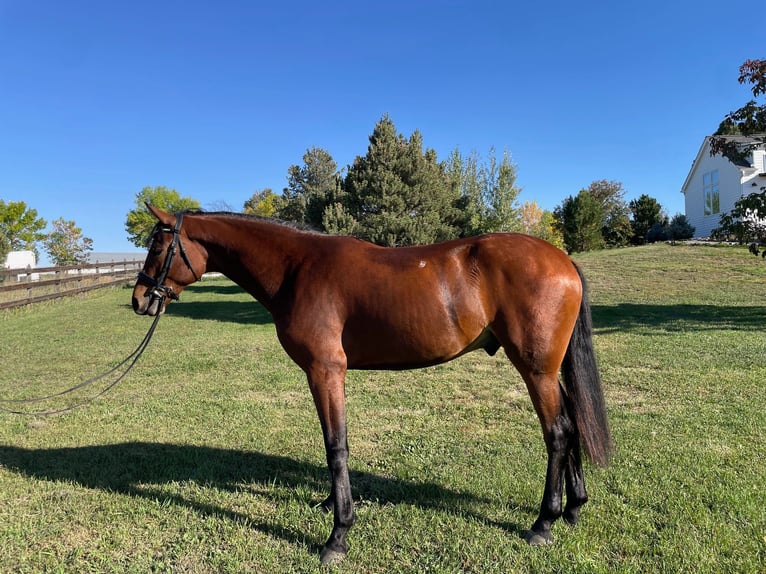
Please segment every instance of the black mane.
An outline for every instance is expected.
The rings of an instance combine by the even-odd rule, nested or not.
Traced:
[[[275,218],[239,212],[217,211],[207,211],[199,209],[188,209],[183,211],[182,214],[209,216],[222,216],[235,218],[252,221],[259,221],[274,224],[296,230],[309,233],[325,235],[325,233],[307,224],[297,222],[287,221]]]

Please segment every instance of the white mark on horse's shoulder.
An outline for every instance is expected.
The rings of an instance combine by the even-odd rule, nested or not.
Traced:
[[[426,262],[422,260],[418,263],[419,268],[424,268],[426,266]]]

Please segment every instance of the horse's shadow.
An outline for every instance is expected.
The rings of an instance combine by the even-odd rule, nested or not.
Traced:
[[[185,498],[182,494],[170,494],[161,486],[167,483],[193,481],[205,487],[231,491],[252,489],[253,495],[280,497],[269,485],[275,483],[291,488],[303,487],[319,493],[326,492],[330,485],[326,467],[286,457],[257,452],[214,448],[201,446],[135,442],[105,445],[47,449],[28,449],[12,446],[0,446],[0,466],[39,480],[74,482],[86,487],[154,500],[158,499],[191,509],[202,515],[223,517],[247,525],[268,535],[294,543],[305,543],[308,537],[275,522],[217,506],[213,503]],[[494,502],[470,493],[455,491],[434,483],[419,483],[352,470],[351,479],[354,498],[378,504],[409,504],[417,507],[461,514],[504,529],[521,537],[525,531],[520,525],[494,522],[469,509],[473,504]],[[529,515],[536,511],[521,504],[520,509]],[[311,540],[317,550],[324,540]]]
[[[260,303],[253,299],[244,301],[235,300],[213,301],[185,301],[181,304],[168,306],[168,315],[200,320],[213,320],[224,322],[247,324],[265,325],[273,323],[273,318]]]

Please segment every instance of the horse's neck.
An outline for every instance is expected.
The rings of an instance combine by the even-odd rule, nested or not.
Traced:
[[[207,270],[221,272],[255,297],[268,308],[279,292],[286,278],[301,258],[301,245],[305,240],[300,232],[275,224],[263,221],[231,218],[215,218],[211,216],[206,220],[200,219],[200,224],[196,233],[198,239],[208,253]]]

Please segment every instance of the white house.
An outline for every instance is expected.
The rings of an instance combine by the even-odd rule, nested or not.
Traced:
[[[3,266],[8,269],[25,269],[28,267],[35,268],[36,262],[35,252],[30,250],[26,250],[22,251],[12,251],[8,253]]]
[[[730,212],[737,200],[755,192],[761,192],[766,183],[766,150],[761,143],[759,148],[751,151],[743,161],[734,163],[721,155],[710,156],[710,137],[706,137],[694,160],[681,190],[685,197],[685,214],[690,224],[695,227],[695,237],[709,237],[713,229],[719,226],[721,215]],[[743,147],[753,144],[758,144],[759,140],[743,136],[725,136]]]
[[[21,251],[12,251],[7,254],[4,266],[7,269],[17,270],[22,269],[34,269],[36,266],[36,259],[35,252],[30,250],[25,250]],[[30,274],[32,280],[35,281],[39,280],[39,273],[33,273],[29,274],[21,274],[16,276],[19,281],[28,279]]]

